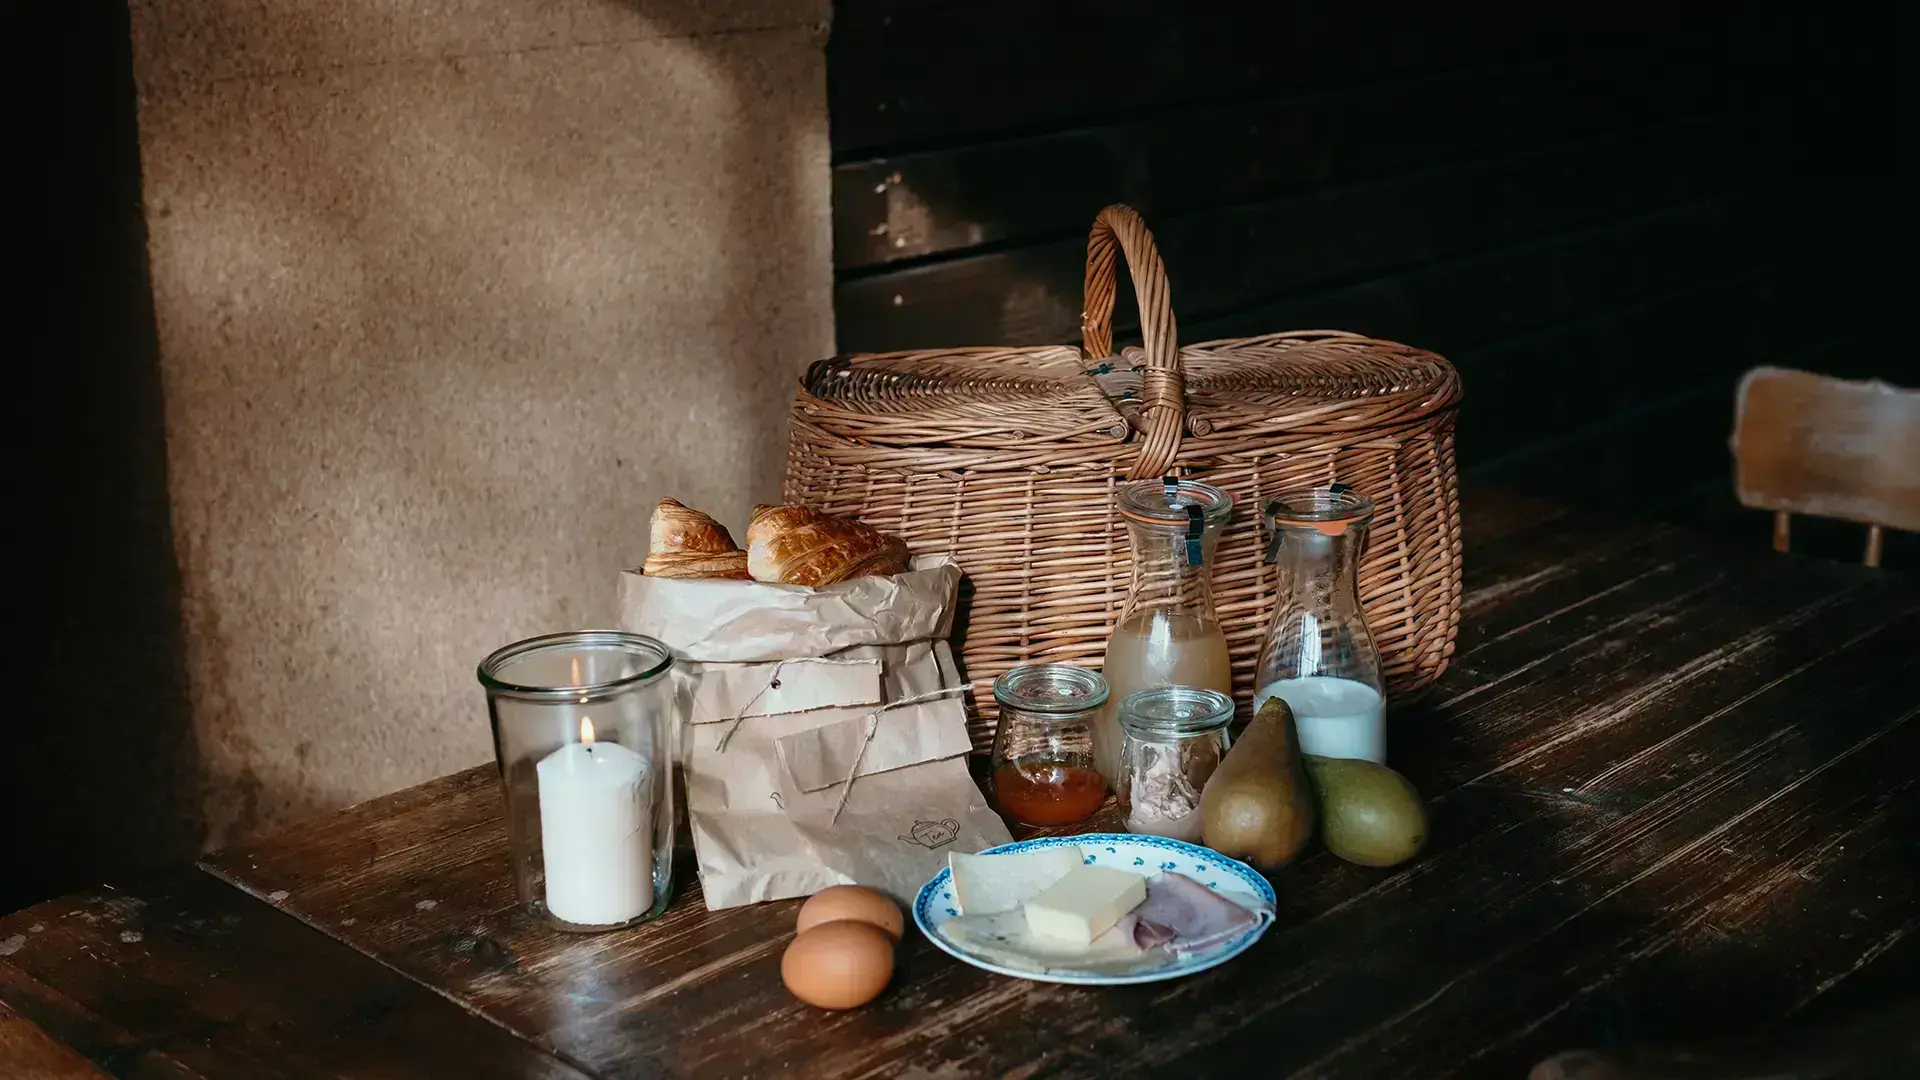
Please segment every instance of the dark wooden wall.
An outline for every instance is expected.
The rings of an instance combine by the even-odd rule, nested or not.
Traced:
[[[1459,364],[1469,393],[1460,435],[1464,466],[1520,486],[1607,488],[1623,499],[1653,478],[1724,477],[1732,377],[1760,361],[1898,378],[1901,304],[1886,270],[1895,205],[1893,15],[1787,3],[1648,8],[1539,6],[1483,24],[1450,7],[1327,2],[1261,5],[1100,0],[842,0],[829,47],[839,345],[845,351],[1075,340],[1086,227],[1102,204],[1122,199],[1146,213],[1168,262],[1183,341],[1316,326],[1349,329],[1434,348]]]

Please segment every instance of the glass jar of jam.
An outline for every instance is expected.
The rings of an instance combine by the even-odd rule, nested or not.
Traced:
[[[1233,702],[1226,695],[1211,689],[1175,686],[1142,690],[1129,695],[1117,709],[1124,736],[1120,783],[1115,794],[1128,831],[1200,843],[1202,831],[1201,793],[1229,748],[1228,725],[1234,714]]]
[[[1083,821],[1101,807],[1106,795],[1106,783],[1094,766],[1092,725],[1110,696],[1107,683],[1099,673],[1069,664],[1029,664],[1008,670],[995,681],[994,692],[1000,711],[991,762],[991,792],[1002,814],[1029,826],[1059,826]]]

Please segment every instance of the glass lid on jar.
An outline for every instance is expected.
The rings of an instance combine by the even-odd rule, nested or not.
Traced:
[[[1373,515],[1374,505],[1371,500],[1342,483],[1322,487],[1304,488],[1281,493],[1266,503],[1263,514],[1270,530],[1284,528],[1309,528],[1328,535],[1339,535],[1356,526],[1367,524]]]
[[[1233,501],[1231,496],[1217,488],[1198,482],[1167,477],[1160,480],[1140,481],[1122,485],[1116,496],[1116,503],[1123,516],[1141,523],[1185,528],[1191,519],[1190,507],[1198,507],[1205,522],[1210,525],[1220,525],[1231,515]]]
[[[1234,716],[1234,704],[1228,696],[1215,690],[1183,686],[1169,686],[1136,691],[1125,698],[1119,707],[1119,719],[1123,729],[1137,737],[1149,738],[1187,737],[1206,733],[1224,727]]]
[[[1105,704],[1109,695],[1109,686],[1101,674],[1072,664],[1051,663],[1022,665],[1004,672],[994,683],[994,698],[1003,707],[1027,712],[1070,713],[1091,710]]]

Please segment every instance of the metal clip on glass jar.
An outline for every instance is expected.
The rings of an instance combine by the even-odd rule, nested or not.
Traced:
[[[671,653],[656,639],[621,632],[585,631],[537,637],[506,646],[481,662],[477,676],[486,690],[506,808],[508,840],[516,899],[563,930],[592,931],[631,925],[662,913],[671,896],[675,823],[673,788],[677,719],[670,679]]]
[[[1304,754],[1385,762],[1384,687],[1380,657],[1364,619],[1357,589],[1358,567],[1374,506],[1369,499],[1341,485],[1284,494],[1268,503],[1263,514],[1272,537],[1267,558],[1279,569],[1276,610],[1256,666],[1255,710],[1274,695],[1284,699],[1293,711]]]
[[[1232,690],[1228,647],[1213,606],[1210,575],[1220,529],[1232,514],[1233,501],[1225,492],[1201,483],[1170,478],[1123,485],[1116,494],[1116,508],[1128,523],[1131,552],[1131,580],[1126,603],[1108,641],[1102,671],[1112,691],[1111,706],[1095,727],[1096,762],[1110,785],[1118,788],[1122,737],[1113,706],[1138,689],[1177,685],[1210,688],[1229,695]]]
[[[1127,830],[1198,843],[1202,836],[1201,795],[1206,783],[1229,749],[1228,725],[1235,711],[1230,697],[1215,690],[1176,686],[1144,690],[1131,694],[1119,705],[1119,721],[1124,733],[1121,781],[1116,794]]]
[[[1013,668],[996,679],[994,693],[1000,712],[991,762],[991,782],[994,798],[1003,814],[1029,826],[1069,825],[1091,816],[1104,802],[1107,786],[1093,766],[1092,722],[1109,698],[1108,685],[1099,674],[1070,664],[1033,664]]]

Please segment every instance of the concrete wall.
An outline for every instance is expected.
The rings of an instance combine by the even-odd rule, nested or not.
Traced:
[[[777,494],[793,374],[832,349],[824,0],[219,0],[131,0],[142,171],[189,690],[208,846],[487,760],[492,750],[474,665],[491,648],[533,632],[612,624],[615,574],[643,558],[650,505],[668,493],[741,524],[751,503]]]

